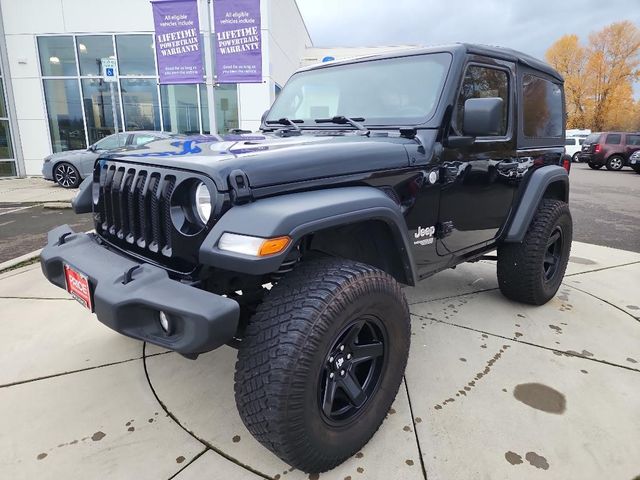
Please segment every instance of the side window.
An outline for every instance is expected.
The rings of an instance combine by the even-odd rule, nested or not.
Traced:
[[[503,99],[502,125],[498,136],[506,136],[508,124],[509,100],[509,79],[507,71],[473,65],[467,68],[459,98],[457,104],[456,122],[457,130],[462,133],[464,106],[466,100],[473,98],[479,98],[498,97]]]
[[[111,135],[102,139],[95,144],[97,150],[107,150],[114,149],[125,144],[127,136],[127,133],[121,133],[118,135]]]
[[[135,136],[134,134],[134,139],[133,144],[136,145],[143,145],[157,139],[157,137],[149,135],[140,134],[136,134]]]
[[[563,133],[563,111],[562,92],[561,87],[545,79],[529,74],[525,74],[522,81],[523,95],[523,129],[525,137],[536,138],[554,138],[561,137]]]
[[[606,137],[605,144],[610,144],[619,145],[621,142],[621,134],[608,134]]]
[[[632,145],[636,146],[640,145],[640,134],[627,134],[626,137],[626,144],[628,145]]]
[[[567,138],[565,141],[565,145],[568,146],[574,146],[575,144],[575,140],[572,138]]]

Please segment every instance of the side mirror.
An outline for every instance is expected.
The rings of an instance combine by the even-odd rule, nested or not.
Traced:
[[[475,137],[479,137],[497,135],[501,134],[503,103],[503,99],[496,97],[490,97],[488,98],[472,98],[465,101],[463,120],[463,129],[464,135]]]
[[[90,145],[88,149],[89,151],[94,152],[96,151],[96,147],[95,144],[91,144],[93,145]]]
[[[269,113],[270,110],[267,110],[262,114],[261,119],[261,124],[264,124],[264,122]]]

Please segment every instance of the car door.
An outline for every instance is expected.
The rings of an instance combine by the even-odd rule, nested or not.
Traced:
[[[638,133],[633,134],[631,133],[626,134],[625,151],[625,157],[627,161],[630,157],[635,151],[640,150],[640,134]]]
[[[513,185],[518,175],[519,166],[517,158],[513,118],[515,65],[510,62],[491,59],[485,63],[474,61],[467,64],[463,81],[460,87],[452,122],[452,130],[459,135],[463,135],[463,118],[465,101],[471,98],[500,97],[503,101],[501,128],[497,135],[476,138],[471,146],[444,149],[440,180],[442,186],[439,211],[439,227],[437,247],[438,254],[445,255],[453,253],[462,254],[467,250],[479,248],[496,237],[505,222],[512,204],[514,193]]]

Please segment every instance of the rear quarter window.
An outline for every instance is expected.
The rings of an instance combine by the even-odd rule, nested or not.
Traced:
[[[536,138],[555,138],[562,137],[563,131],[563,112],[562,91],[559,85],[531,74],[526,74],[522,76],[523,82],[523,129],[525,137]]]
[[[610,134],[606,136],[605,144],[612,144],[617,145],[621,143],[621,134]]]

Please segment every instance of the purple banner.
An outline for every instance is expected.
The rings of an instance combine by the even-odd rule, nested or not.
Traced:
[[[215,34],[216,80],[219,83],[262,83],[262,57],[260,0],[216,0],[214,4]]]
[[[163,0],[152,2],[155,30],[155,44],[160,84],[190,84],[203,82],[203,71],[197,0]]]

